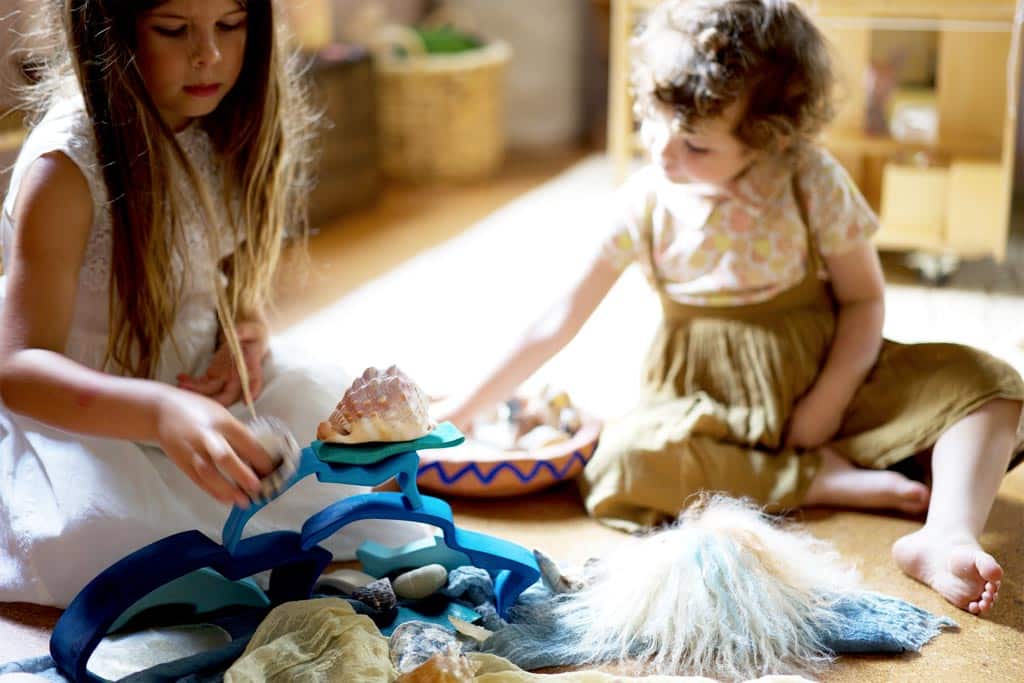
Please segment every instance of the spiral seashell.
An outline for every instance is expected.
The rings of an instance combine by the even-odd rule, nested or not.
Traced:
[[[420,387],[394,365],[383,371],[369,367],[347,390],[328,420],[319,424],[317,438],[324,441],[349,444],[373,442],[393,442],[414,440],[431,432],[437,426],[429,414],[429,400]]]
[[[378,611],[385,611],[389,610],[397,605],[397,597],[389,579],[385,578],[374,581],[362,587],[358,588],[351,593],[350,597],[361,602]]]

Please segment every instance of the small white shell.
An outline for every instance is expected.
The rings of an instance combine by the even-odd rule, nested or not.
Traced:
[[[406,599],[417,600],[430,596],[446,585],[447,577],[447,570],[441,564],[429,564],[402,574],[393,581],[394,590],[398,596]]]
[[[536,450],[559,443],[565,442],[571,437],[567,434],[558,428],[543,424],[536,427],[526,434],[518,439],[516,443],[516,447],[523,450],[530,451]]]
[[[454,649],[457,653],[460,649],[455,633],[437,624],[420,621],[409,621],[401,624],[394,630],[389,640],[391,661],[399,673],[406,673],[412,671],[437,654]]]
[[[493,632],[481,626],[476,625],[453,615],[449,615],[448,619],[457,632],[467,637],[480,643],[484,642],[492,636]]]
[[[270,456],[276,469],[261,479],[259,494],[249,496],[253,502],[265,503],[277,496],[284,490],[296,472],[301,453],[298,443],[288,427],[283,421],[272,417],[260,417],[253,420],[249,426],[254,437]]]
[[[347,390],[328,420],[319,424],[316,437],[324,441],[349,444],[373,442],[393,442],[414,440],[431,432],[437,426],[429,414],[429,400],[420,387],[394,365],[382,372],[374,368],[368,368]]]
[[[581,578],[568,575],[562,571],[556,562],[542,552],[534,549],[534,555],[541,573],[541,578],[548,589],[557,594],[578,592],[584,588],[585,584]]]

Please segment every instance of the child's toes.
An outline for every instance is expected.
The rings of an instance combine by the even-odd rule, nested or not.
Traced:
[[[1003,574],[1003,570],[994,557],[989,554],[982,551],[978,551],[975,556],[975,565],[979,574],[988,583],[993,583],[1001,580]]]

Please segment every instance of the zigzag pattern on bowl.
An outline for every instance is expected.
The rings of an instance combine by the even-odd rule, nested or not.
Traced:
[[[590,455],[584,456],[582,450],[576,450],[569,458],[561,471],[549,462],[543,461],[536,462],[527,474],[514,464],[505,462],[497,465],[486,475],[475,462],[464,466],[451,475],[446,472],[441,462],[433,462],[420,467],[418,471],[418,477],[432,470],[436,470],[438,476],[445,485],[450,485],[459,481],[464,477],[471,474],[484,484],[489,484],[501,471],[506,469],[510,471],[524,484],[532,482],[543,470],[547,470],[556,480],[561,480],[578,464],[582,467],[587,464]],[[593,453],[593,448],[587,450]]]

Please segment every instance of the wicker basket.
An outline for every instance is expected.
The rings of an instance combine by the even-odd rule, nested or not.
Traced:
[[[377,60],[379,129],[381,137],[380,157],[382,171],[390,177],[409,181],[450,180],[470,180],[488,176],[498,169],[504,159],[504,71],[511,54],[506,44],[494,42],[479,49],[455,54],[417,55],[402,59]]]

